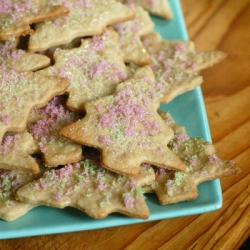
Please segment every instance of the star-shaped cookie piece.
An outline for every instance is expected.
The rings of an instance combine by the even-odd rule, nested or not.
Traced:
[[[148,34],[143,37],[143,43],[147,50],[154,59],[159,63],[164,64],[165,68],[184,70],[190,72],[196,72],[205,69],[214,65],[220,62],[226,57],[226,53],[219,51],[212,51],[198,52],[195,50],[195,46],[193,42],[189,40],[163,40],[159,33],[153,33]]]
[[[154,81],[154,76],[150,67],[145,66],[137,71],[130,79],[125,82],[118,85],[114,94],[85,104],[86,116],[82,119],[70,125],[64,127],[60,130],[60,134],[64,137],[72,140],[81,144],[92,146],[98,149],[102,152],[102,162],[103,166],[112,171],[129,176],[133,176],[138,175],[141,163],[150,163],[154,165],[183,171],[186,167],[175,154],[166,146],[173,136],[173,131],[164,122],[157,112],[159,105],[159,101],[154,90],[147,81]]]
[[[78,48],[67,50],[56,50],[54,54],[55,64],[52,66],[40,71],[41,74],[46,75],[55,75],[70,79],[70,84],[67,90],[69,97],[66,104],[68,108],[75,111],[82,110],[84,103],[113,93],[117,85],[127,79],[129,74],[129,71],[124,62],[122,52],[117,48],[118,42],[118,35],[113,29],[107,29],[102,36],[95,36],[89,39],[83,39],[81,46]]]
[[[50,58],[44,55],[33,53],[28,52],[24,50],[13,48],[12,42],[10,41],[6,41],[5,43],[1,43],[0,46],[0,64],[3,64],[7,66],[15,69],[19,71],[29,70],[32,71],[36,71],[36,70],[44,68],[50,65]]]
[[[200,183],[219,178],[236,174],[242,170],[233,162],[221,159],[216,155],[215,148],[211,142],[207,142],[200,138],[190,138],[187,134],[184,128],[176,124],[172,118],[168,113],[161,112],[163,119],[174,129],[175,133],[174,139],[170,141],[169,145],[172,150],[184,161],[187,166],[186,172],[170,171],[160,168],[156,168],[156,182],[150,186],[158,197],[160,204],[176,203],[182,201],[195,199],[198,195],[198,191],[197,187]]]
[[[146,11],[141,7],[132,3],[126,5],[133,10],[136,14],[135,19],[130,21],[124,22],[114,25],[115,30],[119,33],[119,45],[124,55],[124,61],[127,63],[134,63],[142,66],[150,64],[152,62],[150,56],[147,52],[142,43],[140,37],[152,32],[154,27],[154,24],[149,15],[147,11]]]
[[[66,17],[57,19],[54,21],[47,21],[36,24],[35,33],[31,35],[29,42],[28,49],[30,51],[42,51],[54,46],[68,43],[77,37],[83,37],[96,35],[100,35],[105,30],[107,26],[121,22],[133,19],[135,14],[126,6],[114,0],[105,1],[95,0],[68,0],[65,4],[70,10],[70,14]],[[56,0],[59,4],[65,2],[61,0]]]
[[[33,33],[33,31],[30,26],[30,24],[43,21],[48,20],[67,15],[69,11],[67,7],[56,5],[51,4],[52,1],[42,0],[2,0],[0,3],[0,40],[8,40],[12,38]]]
[[[154,181],[155,177],[153,169],[143,165],[138,176],[129,178],[124,176],[113,173],[103,168],[100,164],[100,158],[97,150],[90,149],[84,150],[83,160],[78,163],[73,164],[69,164],[60,169],[52,170],[47,171],[40,179],[26,185],[17,191],[17,198],[22,201],[36,205],[45,205],[60,208],[71,206],[79,209],[86,213],[90,216],[98,219],[105,218],[109,213],[118,212],[133,217],[144,219],[148,218],[149,214],[149,210],[145,202],[144,191],[141,186]]]
[[[7,221],[12,221],[24,215],[33,208],[36,206],[23,202],[17,201],[15,197],[17,190],[26,184],[34,180],[37,176],[31,174],[31,173],[15,170],[12,171],[3,169],[0,168],[0,219]]]
[[[9,68],[5,65],[0,65],[0,142],[5,132],[10,131],[20,131],[24,129],[26,124],[27,119],[31,110],[36,107],[41,107],[45,105],[51,98],[59,94],[64,94],[68,84],[68,80],[57,77],[43,76],[41,74],[28,71],[20,72],[14,69]]]
[[[153,60],[151,66],[156,76],[155,88],[158,92],[161,98],[161,103],[167,103],[174,99],[177,96],[191,90],[200,85],[203,81],[202,77],[195,73],[198,71],[219,62],[225,57],[225,53],[219,51],[199,52],[195,52],[194,45],[191,41],[180,41],[163,40],[159,34],[155,33],[151,33],[143,37],[142,40],[145,47]]]
[[[10,170],[18,170],[29,171],[35,174],[39,173],[40,169],[35,159],[31,156],[35,151],[36,147],[35,147],[33,138],[29,133],[25,132],[18,133],[6,133],[3,137],[2,141],[0,145],[0,168]]]
[[[62,127],[66,125],[74,122],[80,118],[79,114],[76,113],[69,110],[65,107],[66,97],[64,96],[56,96],[47,104],[43,108],[37,109],[32,110],[27,122],[27,129],[32,136],[38,148],[38,153],[42,153],[43,157],[43,161],[45,165],[50,167],[54,166],[63,165],[70,163],[77,162],[82,159],[82,146],[59,136],[58,132]]]

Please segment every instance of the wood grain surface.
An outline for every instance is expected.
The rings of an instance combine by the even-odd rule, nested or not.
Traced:
[[[205,214],[125,226],[90,231],[53,235],[6,240],[0,241],[0,250],[25,249],[56,249],[60,250],[73,249],[95,250],[110,249],[114,250],[127,249],[142,249],[149,250],[160,249],[165,250],[198,249],[238,249],[250,235],[250,0],[181,0],[182,7],[190,39],[195,42],[197,51],[213,50],[217,49],[225,52],[229,55],[224,61],[200,73],[204,78],[202,89],[204,97],[213,141],[217,149],[217,153],[221,158],[234,160],[242,169],[241,174],[221,179],[223,194],[223,207],[219,210]]]

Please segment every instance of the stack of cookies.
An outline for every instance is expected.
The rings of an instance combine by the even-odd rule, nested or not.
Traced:
[[[167,1],[91,0],[4,0],[0,5],[1,26],[0,31],[0,180],[0,219],[10,221],[19,218],[36,206],[45,205],[60,208],[72,206],[95,218],[104,218],[109,214],[115,212],[146,220],[150,214],[145,198],[145,193],[155,192],[161,205],[194,199],[198,196],[197,185],[202,182],[238,173],[240,169],[232,161],[222,160],[216,154],[214,146],[200,138],[189,138],[184,127],[177,125],[170,114],[160,110],[160,105],[171,102],[177,96],[193,89],[202,83],[202,78],[197,72],[221,61],[226,55],[220,51],[196,52],[192,41],[166,40],[153,31],[154,26],[149,13],[168,19],[172,18],[172,13]]]

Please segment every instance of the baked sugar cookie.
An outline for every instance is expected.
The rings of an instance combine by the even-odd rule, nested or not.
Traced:
[[[5,132],[10,131],[20,131],[25,128],[27,119],[32,108],[37,107],[41,107],[45,105],[51,98],[59,94],[64,94],[69,82],[65,79],[57,77],[42,76],[41,74],[28,71],[21,71],[21,72],[2,64],[0,67],[0,90],[1,88],[0,97],[0,141],[2,141],[2,138]]]
[[[142,66],[150,64],[152,62],[150,56],[144,47],[142,43],[140,37],[152,32],[154,27],[154,24],[149,15],[148,12],[138,5],[132,4],[128,4],[126,5],[134,11],[136,15],[135,19],[130,21],[118,23],[119,24],[114,25],[115,30],[119,33],[119,45],[124,55],[124,61],[127,63],[134,63]]]
[[[56,19],[56,20],[41,22],[35,26],[35,33],[30,36],[28,50],[32,52],[37,51],[43,51],[51,47],[64,44],[71,42],[74,38],[98,35],[102,34],[107,26],[121,22],[133,19],[135,15],[133,11],[126,6],[114,0],[105,1],[95,0],[69,0],[66,2],[62,0],[55,0],[53,1],[59,4],[64,3],[70,10],[70,14],[66,17]]]
[[[7,66],[15,69],[19,71],[23,71],[27,70],[34,71],[44,68],[50,65],[50,58],[44,55],[39,54],[35,53],[31,53],[21,49],[13,48],[13,43],[10,41],[6,41],[5,43],[1,43],[0,46],[0,64],[3,64]]]
[[[177,125],[169,114],[161,111],[160,113],[167,124],[173,128],[175,132],[174,138],[169,142],[169,146],[184,162],[187,166],[186,172],[171,171],[161,168],[156,169],[156,182],[150,186],[151,191],[155,192],[159,200],[160,204],[176,203],[182,201],[195,199],[198,195],[198,191],[197,187],[200,183],[215,179],[232,175],[239,173],[241,170],[233,161],[223,160],[216,155],[215,148],[211,142],[207,142],[200,138],[192,138],[187,135],[184,127]]]
[[[30,174],[32,173],[15,170],[12,171],[3,169],[0,168],[0,219],[7,221],[12,221],[24,215],[33,208],[36,206],[23,202],[17,201],[15,197],[17,190],[26,184],[34,180],[38,177],[37,176]]]
[[[39,166],[35,159],[31,156],[35,151],[36,148],[34,144],[35,143],[32,137],[29,133],[25,132],[18,133],[6,133],[4,136],[0,145],[0,168],[10,170],[17,170],[29,172],[36,174],[40,172]]]
[[[115,91],[116,86],[128,78],[130,72],[124,62],[122,53],[118,48],[118,35],[114,30],[108,29],[100,36],[94,36],[88,39],[82,39],[81,47],[67,50],[59,49],[55,51],[53,56],[55,61],[54,65],[45,69],[40,71],[40,74],[54,76],[59,76],[68,79],[70,83],[67,89],[68,96],[69,96],[66,104],[68,108],[74,111],[81,111],[85,102],[94,100],[103,96],[111,94]]]
[[[133,176],[138,175],[141,163],[150,163],[157,166],[174,169],[182,171],[185,170],[185,165],[167,146],[168,142],[173,138],[173,131],[164,122],[157,112],[159,105],[159,100],[154,90],[147,81],[154,81],[154,76],[152,70],[146,66],[137,71],[129,80],[118,85],[114,94],[85,104],[86,116],[82,119],[70,125],[64,127],[60,130],[60,134],[64,137],[81,144],[91,146],[100,150],[102,154],[102,163],[104,167],[112,171],[129,176]]]
[[[12,38],[30,34],[34,32],[29,25],[34,23],[57,18],[69,14],[69,9],[63,6],[55,5],[50,4],[53,1],[41,0],[2,0],[0,4],[0,40],[8,40]]]
[[[78,162],[82,157],[82,146],[59,136],[58,132],[60,128],[66,125],[77,121],[80,117],[78,113],[73,112],[69,110],[65,107],[66,97],[64,96],[56,96],[45,106],[39,109],[33,109],[29,116],[27,123],[27,129],[32,136],[37,148],[36,152],[43,155],[43,164],[49,167],[63,165],[70,163]]]
[[[89,216],[100,219],[105,218],[109,213],[118,212],[133,217],[143,219],[147,219],[150,213],[145,201],[144,192],[142,185],[149,184],[155,180],[155,175],[153,169],[147,166],[141,167],[138,176],[130,178],[113,173],[103,168],[100,163],[100,159],[98,151],[91,149],[86,149],[84,153],[82,161],[74,164],[69,164],[59,169],[47,171],[40,179],[26,185],[17,191],[17,198],[22,201],[37,205],[44,205],[62,208],[69,206],[74,207],[88,214]]]

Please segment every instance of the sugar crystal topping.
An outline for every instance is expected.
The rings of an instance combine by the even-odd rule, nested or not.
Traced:
[[[42,152],[45,152],[48,144],[52,144],[56,140],[61,140],[63,144],[64,139],[57,134],[61,127],[71,123],[75,121],[79,118],[78,114],[67,109],[64,104],[66,99],[62,96],[55,96],[45,107],[38,109],[33,109],[30,115],[30,120],[34,122],[28,123],[28,128],[33,137],[37,140],[39,145]]]
[[[22,22],[18,22],[22,19],[24,19],[29,16],[35,14],[37,14],[40,8],[40,4],[37,4],[37,1],[31,0],[1,0],[0,5],[0,18],[1,16],[0,23],[1,29],[3,29],[7,28],[13,24],[17,26],[21,25]]]
[[[43,74],[50,74],[59,76],[70,80],[70,84],[67,91],[69,92],[69,100],[74,109],[80,109],[83,103],[111,93],[113,92],[117,84],[128,79],[128,71],[119,54],[115,49],[109,49],[107,48],[103,37],[99,36],[95,36],[91,39],[83,40],[81,47],[67,51],[61,50],[56,50],[55,55],[56,61],[55,65],[44,70]],[[102,49],[108,49],[105,51]]]
[[[27,182],[27,178],[29,179],[27,172],[26,174],[21,171],[12,171],[8,170],[0,169],[0,205],[3,204],[9,206],[15,206],[17,203],[15,196],[16,191],[20,188]]]
[[[4,135],[4,136],[1,143],[0,148],[0,155],[3,154],[5,154],[11,151],[16,151],[18,149],[19,145],[19,140],[20,136],[19,134],[15,134],[13,135]]]
[[[130,79],[130,84],[124,84],[124,87],[117,91],[112,103],[105,108],[105,111],[101,111],[97,126],[105,130],[106,134],[100,135],[100,142],[108,146],[111,145],[121,148],[125,147],[127,148],[136,146],[143,147],[149,147],[151,139],[149,139],[162,130],[158,122],[152,118],[153,113],[150,109],[151,102],[156,99],[155,93],[149,88],[137,84],[137,80],[134,81]]]
[[[0,100],[0,125],[2,121],[2,124],[8,125],[14,116],[18,116],[22,113],[20,112],[27,107],[27,98],[35,101],[40,98],[42,98],[44,94],[43,91],[45,87],[34,83],[39,76],[37,78],[35,73],[34,76],[31,80],[31,72],[20,72],[14,69],[2,64],[0,67],[0,91],[1,89],[0,95],[1,99]]]
[[[14,61],[20,59],[24,54],[25,53],[24,50],[18,49],[12,49],[12,45],[10,41],[6,41],[5,44],[0,44],[0,64],[2,64],[6,63],[6,58],[8,59],[12,59]]]
[[[52,201],[60,203],[66,196],[70,198],[73,203],[79,199],[80,200],[84,199],[94,204],[97,202],[97,206],[100,207],[111,206],[114,202],[116,203],[118,198],[120,204],[122,204],[127,208],[131,208],[138,205],[142,202],[141,199],[143,197],[144,191],[137,183],[136,179],[131,178],[127,178],[109,171],[103,168],[100,163],[100,156],[98,152],[92,149],[87,149],[84,154],[82,161],[74,164],[68,164],[61,168],[48,171],[38,180],[32,184],[34,191],[40,189],[47,190],[51,190]],[[124,197],[123,193],[127,193]]]
[[[162,94],[167,91],[168,87],[172,84],[176,82],[180,82],[185,78],[194,76],[194,74],[189,71],[195,71],[196,65],[192,60],[192,58],[196,52],[190,48],[190,44],[185,41],[173,41],[172,43],[164,40],[159,40],[162,39],[158,37],[154,37],[154,33],[143,38],[142,41],[145,47],[150,55],[153,62],[150,66],[155,74],[156,80],[154,86],[157,91]]]

